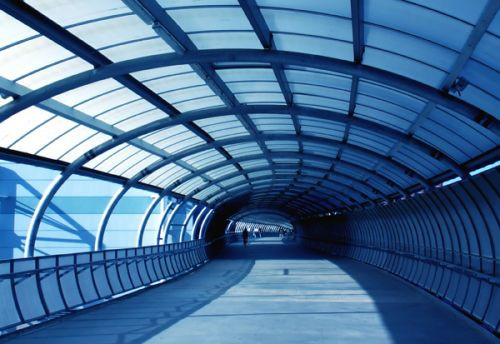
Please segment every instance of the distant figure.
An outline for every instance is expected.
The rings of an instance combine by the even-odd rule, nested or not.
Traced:
[[[245,228],[242,233],[244,246],[246,247],[247,246],[249,233],[247,229],[248,228]]]
[[[260,228],[257,227],[254,231],[254,234],[255,238],[261,238],[261,235]]]

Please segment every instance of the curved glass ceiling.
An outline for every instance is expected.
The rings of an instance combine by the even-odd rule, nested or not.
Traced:
[[[82,168],[125,178],[132,185],[147,184],[215,208],[222,203],[243,195],[252,206],[280,209],[291,214],[309,214],[382,202],[432,187],[448,178],[466,177],[477,161],[493,161],[499,157],[500,25],[499,1],[363,0],[157,0],[35,0],[23,1],[0,1],[0,145],[4,152],[50,159],[67,167],[63,174],[78,173]]]

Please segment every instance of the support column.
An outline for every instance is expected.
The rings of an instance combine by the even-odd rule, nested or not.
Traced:
[[[179,242],[183,242],[186,230],[187,225],[189,221],[194,214],[196,210],[198,207],[198,205],[194,205],[193,207],[186,216],[182,224],[180,234]]]
[[[156,206],[161,200],[164,196],[161,194],[155,197],[150,203],[144,214],[140,225],[138,229],[137,237],[136,242],[136,247],[140,247],[142,246],[143,238],[144,231],[151,214]]]
[[[194,241],[194,238],[198,239],[200,230],[199,229],[202,219],[204,219],[204,215],[205,215],[209,208],[208,207],[204,207],[197,216],[194,223],[193,228],[193,235],[192,237]]]
[[[163,244],[167,244],[169,228],[174,217],[184,202],[182,201],[179,203],[177,203],[172,211],[169,215],[165,224],[165,228],[163,232],[163,237],[160,237],[160,242],[161,240]]]
[[[160,244],[160,240],[162,227],[165,222],[166,219],[169,212],[169,211],[173,209],[174,202],[172,201],[170,201],[165,208],[162,213],[160,223],[158,227],[157,234],[156,244],[158,245]]]
[[[129,190],[129,186],[122,186],[116,191],[108,203],[102,215],[99,223],[94,246],[94,251],[99,251],[103,249],[103,239],[106,227],[108,223],[110,217],[114,209],[125,193]]]
[[[209,221],[213,215],[214,214],[214,210],[212,209],[210,209],[202,223],[199,235],[199,239],[201,239],[205,237],[205,234],[206,228],[208,225],[210,221]]]

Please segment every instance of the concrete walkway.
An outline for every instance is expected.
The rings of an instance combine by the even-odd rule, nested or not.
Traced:
[[[329,259],[304,250],[293,244],[284,244],[280,240],[262,238],[245,248],[237,244],[227,248],[224,255],[194,273],[141,293],[59,321],[8,341],[14,343],[63,343],[67,344],[130,343],[216,343],[430,343],[498,343],[496,338],[443,303],[394,277],[375,268],[347,259]]]

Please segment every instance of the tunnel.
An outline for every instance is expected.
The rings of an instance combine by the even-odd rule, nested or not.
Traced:
[[[500,336],[500,99],[500,0],[0,0],[0,342],[41,343],[498,343]]]

